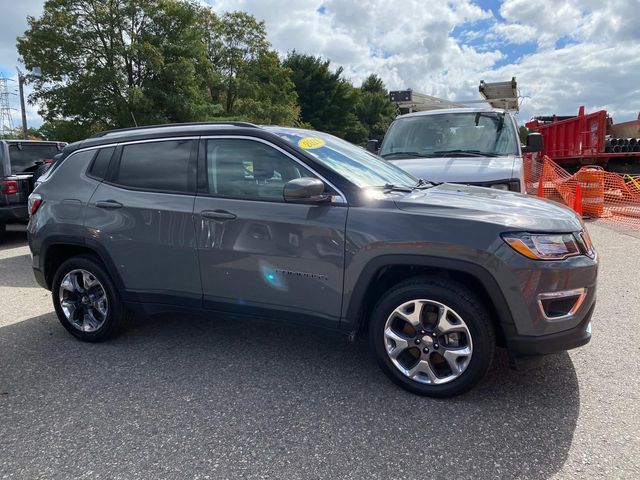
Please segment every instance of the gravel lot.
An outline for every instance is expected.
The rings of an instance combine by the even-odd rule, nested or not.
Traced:
[[[501,353],[486,381],[472,392],[452,400],[432,400],[408,394],[389,382],[371,359],[364,343],[351,344],[335,334],[249,321],[180,316],[138,319],[123,336],[104,344],[83,344],[73,339],[56,320],[48,292],[37,287],[32,274],[24,229],[14,229],[0,248],[0,478],[102,478],[106,479],[205,478],[410,478],[640,478],[640,238],[591,223],[590,230],[602,259],[598,304],[594,319],[594,339],[584,348],[546,358],[540,369],[525,373],[510,372]]]

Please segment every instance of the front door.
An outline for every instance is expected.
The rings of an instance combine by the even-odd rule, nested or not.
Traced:
[[[283,197],[284,184],[294,178],[317,176],[301,163],[277,147],[257,139],[225,138],[206,139],[206,160],[207,194],[197,196],[194,210],[197,228],[198,246],[205,306],[219,310],[274,315],[278,318],[291,318],[303,321],[321,321],[337,327],[341,312],[347,206],[331,203],[310,205],[285,203]]]

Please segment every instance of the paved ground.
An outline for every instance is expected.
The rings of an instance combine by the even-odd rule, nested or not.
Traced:
[[[470,393],[454,400],[431,400],[408,394],[391,384],[371,360],[364,344],[351,345],[341,338],[326,333],[246,321],[185,317],[141,319],[116,341],[95,345],[79,343],[65,332],[54,317],[47,292],[37,287],[30,271],[24,232],[11,232],[9,241],[0,246],[0,478],[101,478],[105,479],[196,478],[408,478],[640,478],[640,287],[640,239],[595,225],[589,226],[602,258],[599,302],[595,316],[593,341],[582,349],[548,358],[541,369],[525,374],[508,371],[504,356],[499,357],[487,381]]]

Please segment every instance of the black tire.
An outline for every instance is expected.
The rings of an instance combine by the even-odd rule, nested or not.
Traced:
[[[496,344],[494,327],[484,305],[469,289],[454,281],[429,277],[414,277],[398,284],[383,295],[374,308],[369,325],[369,341],[371,350],[382,369],[389,378],[404,389],[420,395],[443,398],[461,394],[469,390],[485,377],[492,363]],[[394,310],[406,302],[417,299],[426,299],[441,303],[451,308],[462,318],[468,329],[473,345],[472,355],[464,371],[456,378],[447,383],[439,384],[422,383],[408,377],[395,366],[387,353],[384,332],[386,322]]]
[[[0,241],[3,241],[6,235],[6,224],[2,223],[0,223]]]
[[[67,260],[59,267],[54,276],[52,286],[52,298],[55,310],[59,320],[66,330],[80,340],[90,342],[100,342],[114,337],[119,333],[126,319],[126,310],[121,301],[116,287],[99,258],[93,255],[80,255]],[[107,314],[103,323],[98,329],[92,332],[81,331],[68,320],[62,309],[59,298],[60,285],[66,274],[78,268],[90,272],[101,284],[105,292],[108,302]]]

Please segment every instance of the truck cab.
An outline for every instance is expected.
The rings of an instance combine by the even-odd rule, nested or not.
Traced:
[[[391,124],[377,153],[382,157],[419,178],[433,182],[445,182],[481,186],[524,193],[525,189],[523,155],[528,152],[539,151],[542,146],[538,135],[530,135],[527,146],[520,145],[517,122],[508,110],[486,107],[471,108],[449,108],[415,112],[400,116]]]

